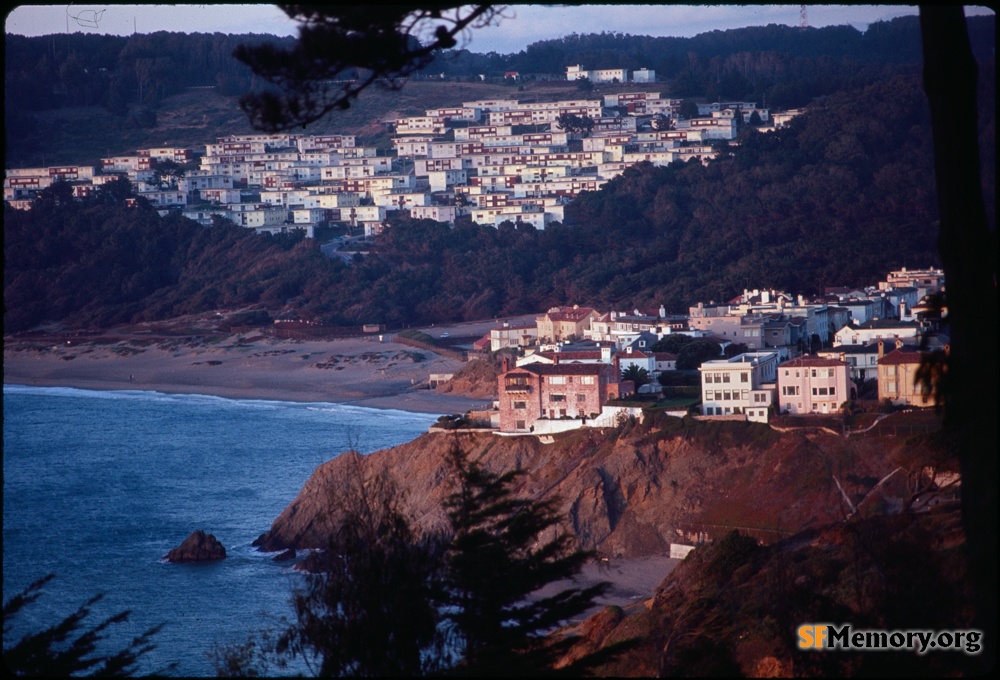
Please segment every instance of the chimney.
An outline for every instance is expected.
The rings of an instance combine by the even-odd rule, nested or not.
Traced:
[[[899,317],[901,321],[906,319],[907,314],[907,305],[904,300],[900,300],[899,305]]]
[[[509,357],[505,355],[502,359],[502,371],[505,373],[509,371],[510,370]]]
[[[884,341],[880,340],[878,342],[878,358],[881,359],[884,355]]]
[[[610,364],[612,355],[611,354],[611,347],[601,347],[601,362],[606,364]]]
[[[902,349],[904,343],[903,343],[902,339],[897,338],[895,341],[895,345],[896,349]]]
[[[559,359],[560,359],[558,350],[557,351],[553,353],[553,365],[559,365]]]

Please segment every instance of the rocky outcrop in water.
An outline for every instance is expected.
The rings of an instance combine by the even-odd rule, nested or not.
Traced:
[[[200,562],[220,560],[226,558],[226,551],[223,545],[218,541],[214,535],[208,534],[201,530],[197,530],[187,537],[177,548],[170,550],[164,559],[168,562]]]

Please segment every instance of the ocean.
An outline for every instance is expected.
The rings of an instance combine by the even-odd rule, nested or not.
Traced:
[[[54,573],[40,600],[20,612],[8,646],[26,630],[36,631],[63,618],[98,593],[106,594],[87,620],[91,624],[126,609],[132,612],[128,622],[110,627],[107,649],[121,649],[135,636],[155,625],[165,624],[154,640],[157,649],[144,657],[138,672],[151,674],[176,661],[175,677],[213,676],[212,646],[245,642],[250,633],[278,626],[280,617],[291,615],[290,594],[303,577],[250,545],[292,501],[316,466],[351,448],[365,453],[407,442],[424,432],[437,416],[334,404],[229,399],[137,391],[110,392],[4,385],[3,403],[3,597],[5,602],[43,575]],[[227,550],[227,559],[211,564],[168,564],[161,559],[198,528],[215,535]]]

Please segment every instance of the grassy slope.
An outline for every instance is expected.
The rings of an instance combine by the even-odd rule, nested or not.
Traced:
[[[100,107],[77,107],[44,112],[37,116],[40,145],[31,155],[7,160],[13,167],[49,166],[63,164],[96,164],[102,156],[133,154],[136,149],[163,146],[187,146],[196,148],[225,135],[252,133],[252,129],[238,106],[236,98],[224,97],[212,89],[192,89],[165,99],[157,112],[157,127],[145,129],[125,126],[124,118],[113,116]],[[582,97],[595,98],[601,93],[583,94],[571,83],[560,81],[525,84],[520,91],[517,86],[487,83],[415,81],[406,84],[400,92],[373,88],[363,94],[351,109],[336,113],[300,132],[308,134],[346,133],[358,135],[363,142],[389,148],[390,138],[381,122],[406,116],[423,115],[425,109],[458,105],[465,101],[492,98],[514,98],[524,101],[540,101]]]

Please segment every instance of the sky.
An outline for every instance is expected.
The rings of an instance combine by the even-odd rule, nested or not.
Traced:
[[[800,5],[745,5],[723,4],[685,5],[666,4],[606,5],[588,4],[569,6],[511,4],[497,25],[471,31],[463,46],[473,52],[487,53],[493,51],[503,54],[518,52],[534,42],[568,35],[607,32],[668,37],[690,37],[704,32],[775,23],[796,26],[800,24]],[[122,35],[160,31],[222,33],[266,33],[284,36],[295,36],[297,25],[273,4],[229,5],[205,4],[158,5],[69,4],[65,5],[19,5],[6,16],[5,33],[31,36],[76,32]],[[917,13],[917,6],[895,5],[806,5],[807,22],[810,26],[851,25],[863,31],[872,22]],[[993,14],[992,10],[982,6],[967,7],[966,14]]]

